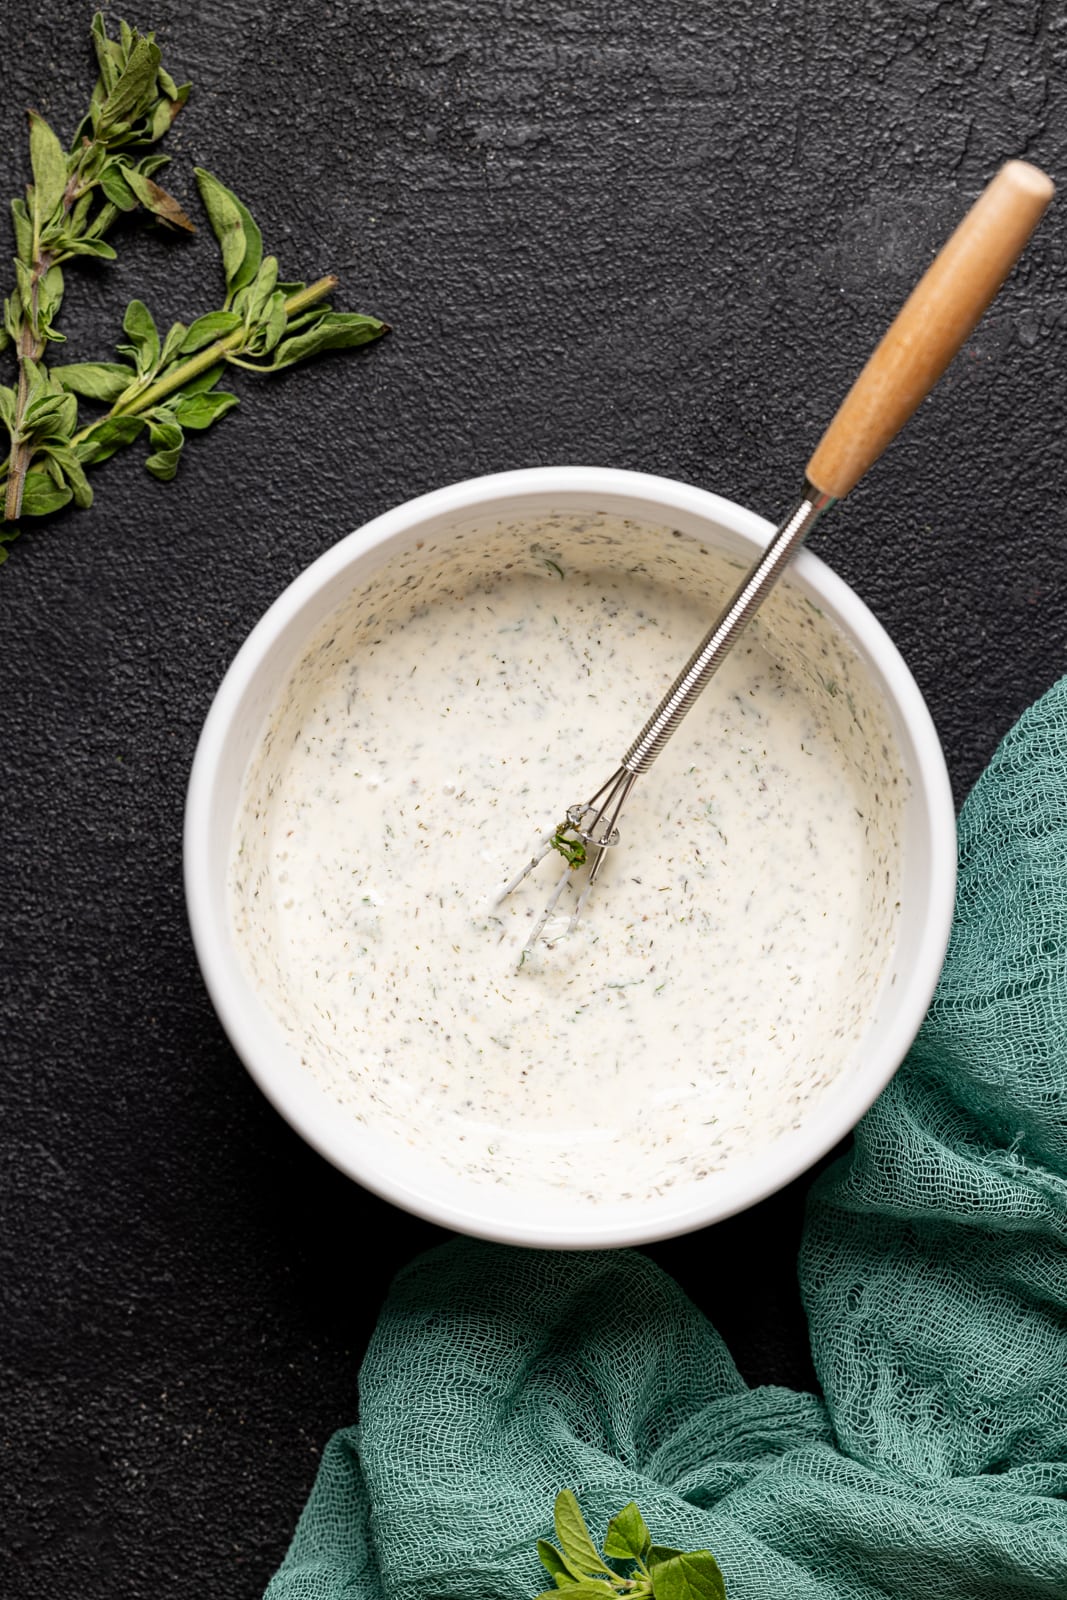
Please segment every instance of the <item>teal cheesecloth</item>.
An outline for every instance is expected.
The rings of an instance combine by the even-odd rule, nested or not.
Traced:
[[[1008,734],[962,812],[957,913],[948,957],[929,1016],[904,1066],[856,1130],[854,1148],[813,1185],[799,1269],[822,1398],[775,1387],[747,1388],[718,1335],[668,1276],[637,1252],[553,1254],[455,1240],[410,1265],[394,1282],[360,1372],[360,1420],[331,1439],[287,1557],[267,1590],[267,1600],[472,1600],[472,1596],[527,1600],[550,1584],[537,1559],[536,1539],[551,1536],[553,1497],[562,1486],[575,1489],[595,1538],[622,1504],[635,1498],[658,1543],[714,1551],[731,1600],[1006,1600],[1006,1596],[1067,1600],[1067,678],[1062,680]]]

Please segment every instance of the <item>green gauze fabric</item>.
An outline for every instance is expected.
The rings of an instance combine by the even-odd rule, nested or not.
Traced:
[[[716,1333],[668,1277],[637,1252],[552,1255],[456,1240],[416,1262],[397,1278],[361,1369],[359,1423],[332,1438],[287,1558],[267,1591],[269,1600],[526,1600],[546,1586],[534,1542],[550,1532],[555,1491],[572,1486],[596,1535],[622,1503],[636,1498],[658,1542],[715,1552],[732,1600],[999,1600],[1067,1595],[1067,678],[1008,735],[963,811],[957,916],[951,948],[930,1016],[904,1067],[857,1130],[854,1149],[813,1186],[800,1269],[823,1399],[778,1388],[747,1389]],[[715,1229],[702,1236],[709,1274],[717,1271]]]

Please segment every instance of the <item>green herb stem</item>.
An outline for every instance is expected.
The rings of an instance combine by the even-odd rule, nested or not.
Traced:
[[[135,393],[127,400],[118,399],[104,418],[139,414],[151,409],[183,385],[224,359],[228,353],[238,348],[247,333],[242,327],[230,335],[213,343],[184,362],[171,368],[167,373],[139,393]],[[98,423],[94,423],[72,436],[72,446],[82,441]]]
[[[112,417],[144,414],[201,374],[241,349],[248,339],[250,330],[242,326],[172,368],[147,388],[124,402],[120,399],[103,418],[77,432],[70,441],[72,446],[84,441],[99,423]],[[337,287],[339,280],[333,275],[327,275],[289,297],[285,301],[287,317],[297,315],[324,299]]]
[[[54,263],[50,255],[41,249],[36,221],[34,231],[34,260],[31,270],[32,295],[29,318],[23,321],[16,347],[18,375],[13,438],[16,442],[12,450],[5,494],[4,517],[7,522],[16,522],[20,516],[25,480],[34,452],[33,441],[22,437],[24,418],[29,399],[28,362],[39,362],[43,356],[46,341],[39,331],[39,290],[41,281]],[[69,186],[63,197],[63,212],[68,211],[72,202]]]
[[[11,453],[5,494],[4,517],[9,522],[16,522],[20,516],[25,479],[33,454],[33,447],[30,441],[21,438]],[[27,325],[22,329],[17,347],[18,377],[15,413],[15,438],[21,431],[28,399],[27,361],[38,361],[43,351],[43,341],[35,340],[31,328]]]

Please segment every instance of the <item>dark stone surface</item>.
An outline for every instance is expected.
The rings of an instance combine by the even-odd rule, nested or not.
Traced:
[[[490,470],[579,459],[647,470],[705,485],[773,516],[787,505],[822,425],[920,267],[1003,158],[1022,153],[1064,176],[1067,17],[1053,4],[733,1],[383,0],[377,4],[162,0],[130,20],[159,30],[169,66],[196,89],[172,136],[171,187],[194,204],[193,161],[215,170],[248,201],[288,276],[342,275],[341,305],[379,311],[397,330],[384,345],[263,383],[240,375],[241,409],[192,445],[175,484],[155,484],[132,449],[96,474],[96,506],[26,532],[0,576],[0,647],[4,669],[0,910],[3,943],[0,1588],[12,1600],[255,1596],[282,1554],[326,1436],[355,1415],[357,1365],[390,1275],[438,1234],[367,1196],[312,1154],[259,1097],[226,1043],[200,983],[186,927],[179,874],[183,791],[200,723],[230,657],[263,608],[300,569],[354,525],[421,490]],[[961,799],[1013,718],[1064,669],[1067,628],[1063,557],[1065,240],[1062,201],[966,352],[887,457],[819,536],[817,546],[888,625],[928,697]],[[793,1273],[805,1183],[729,1223],[654,1251],[715,1320],[750,1381],[813,1382]],[[2,10],[0,172],[8,195],[26,180],[22,108],[34,104],[69,136],[90,86],[89,5],[59,0]],[[65,327],[79,356],[109,354],[127,298],[140,293],[164,322],[210,307],[219,288],[214,246],[129,231],[114,267],[71,273]]]

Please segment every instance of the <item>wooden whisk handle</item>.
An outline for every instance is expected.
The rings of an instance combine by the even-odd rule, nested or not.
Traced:
[[[837,500],[847,494],[878,457],[932,388],[974,328],[1017,259],[1053,195],[1055,186],[1044,172],[1026,162],[1015,160],[1006,163],[980,196],[920,280],[862,370],[824,434],[807,467],[807,482]]]

